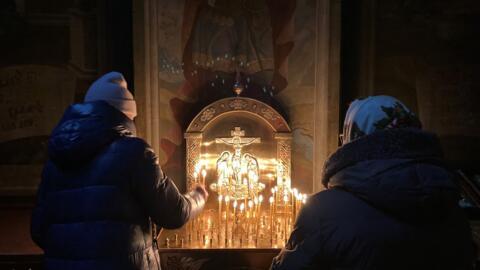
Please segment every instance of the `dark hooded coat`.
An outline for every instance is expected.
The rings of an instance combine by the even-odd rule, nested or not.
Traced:
[[[159,256],[152,239],[152,221],[164,228],[178,228],[188,220],[191,206],[188,200],[180,194],[172,181],[163,174],[159,167],[157,158],[146,142],[141,139],[134,137],[135,131],[134,123],[123,114],[105,102],[100,101],[73,105],[67,109],[62,119],[51,135],[48,147],[49,159],[44,168],[37,196],[38,200],[32,216],[31,231],[32,238],[45,252],[45,269],[159,269]]]
[[[341,147],[327,161],[324,170],[323,183],[328,189],[310,197],[299,215],[293,232],[286,246],[272,264],[272,269],[345,269],[386,270],[396,269],[421,270],[436,269],[455,270],[472,269],[473,249],[469,224],[464,214],[458,206],[459,193],[453,181],[454,176],[441,162],[442,153],[437,137],[432,134],[413,129],[393,129],[376,132],[360,138]]]

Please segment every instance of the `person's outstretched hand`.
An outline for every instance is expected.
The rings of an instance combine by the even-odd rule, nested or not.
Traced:
[[[198,192],[199,193],[203,196],[203,197],[206,202],[209,196],[208,192],[205,187],[204,185],[199,184],[194,187],[194,191]]]

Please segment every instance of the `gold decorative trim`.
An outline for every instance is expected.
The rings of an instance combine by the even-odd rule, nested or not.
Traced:
[[[291,151],[292,137],[291,133],[278,133],[274,135],[277,142],[277,159],[282,167],[284,173],[284,177],[290,177],[291,175]]]
[[[189,190],[193,187],[194,179],[195,165],[200,161],[201,149],[202,138],[202,134],[198,133],[185,133],[186,145],[186,173],[187,189]]]
[[[234,97],[232,98],[227,98],[216,101],[203,109],[192,121],[188,127],[186,133],[195,132],[203,132],[210,123],[220,116],[232,112],[244,112],[252,114],[262,119],[269,124],[270,127],[276,132],[292,132],[286,121],[277,111],[270,106],[260,101],[254,99],[242,97]]]

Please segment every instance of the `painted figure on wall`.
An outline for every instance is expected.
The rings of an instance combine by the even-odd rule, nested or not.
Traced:
[[[238,71],[244,74],[255,75],[255,79],[265,84],[269,84],[272,78],[273,70],[273,52],[272,31],[268,9],[265,1],[255,1],[251,0],[239,1],[210,0],[207,5],[199,9],[196,22],[191,34],[191,43],[192,61],[194,66],[207,70],[211,70],[228,74],[233,74]]]
[[[191,114],[183,117],[188,120],[205,105],[219,99],[233,95],[232,86],[239,77],[244,87],[243,96],[255,98],[277,107],[272,97],[287,86],[286,72],[288,55],[293,47],[293,14],[296,4],[295,0],[264,0],[260,1],[250,0],[237,0],[233,1],[223,0],[186,0],[184,8],[184,18],[182,27],[183,65],[184,74],[189,90],[187,94],[192,99],[197,101]],[[182,105],[180,100],[176,100],[178,105]]]
[[[287,59],[293,47],[293,23],[296,0],[187,0],[178,5],[176,13],[161,15],[166,19],[162,29],[170,29],[166,46],[159,51],[162,70],[159,78],[166,82],[164,87],[169,91],[162,92],[168,99],[169,112],[165,112],[165,124],[171,127],[161,138],[161,146],[164,157],[162,163],[168,172],[179,170],[184,156],[183,133],[184,129],[198,112],[205,106],[216,100],[235,95],[232,90],[234,83],[239,81],[244,88],[241,96],[255,98],[270,105],[285,115],[273,97],[287,86]],[[181,26],[173,23],[178,16],[183,17]],[[180,39],[178,48],[175,42],[171,41],[172,35]],[[182,71],[184,78],[180,78]]]

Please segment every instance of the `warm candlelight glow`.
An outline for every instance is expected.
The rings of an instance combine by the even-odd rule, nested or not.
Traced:
[[[215,248],[237,248],[280,247],[284,245],[287,240],[301,207],[306,203],[307,195],[301,193],[295,188],[291,188],[289,175],[282,171],[284,167],[280,162],[276,162],[278,169],[276,174],[268,173],[260,173],[259,169],[261,160],[248,153],[241,155],[237,152],[233,153],[224,150],[216,161],[216,174],[209,179],[216,179],[208,187],[217,194],[216,208],[209,208],[186,225],[181,239],[186,239],[180,247]],[[215,156],[207,156],[208,160],[202,159],[197,162],[193,176],[195,183],[205,183],[208,172],[207,164],[215,164]],[[266,183],[268,182],[270,195],[264,201]],[[174,246],[173,241],[170,241],[169,246]],[[268,200],[266,207],[261,205]],[[270,180],[278,178],[276,183]]]

